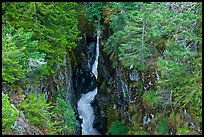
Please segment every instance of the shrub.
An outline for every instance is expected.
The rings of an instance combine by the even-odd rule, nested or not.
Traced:
[[[161,121],[160,119],[158,126],[157,124],[157,129],[160,134],[165,135],[167,134],[168,130],[167,119],[165,118],[161,118]]]
[[[8,99],[9,98],[7,94],[3,94],[2,92],[2,124],[3,134],[7,134],[7,131],[14,125],[16,118],[19,114],[19,111],[14,109],[11,105]]]
[[[144,102],[145,100],[147,104],[153,107],[154,105],[154,107],[159,104],[159,100],[157,96],[155,91],[148,91],[144,93],[143,96]]]
[[[124,124],[121,122],[117,120],[118,121],[113,122],[111,126],[111,128],[110,128],[108,133],[111,135],[127,135],[128,131],[128,127]]]
[[[48,121],[50,121],[51,116],[51,112],[50,114],[49,110],[52,106],[51,105],[46,103],[45,95],[41,94],[38,98],[36,94],[29,94],[27,98],[20,104],[18,105],[20,109],[22,109],[23,112],[25,116],[29,121],[31,124],[41,128],[45,128],[48,127]]]
[[[63,134],[70,135],[74,133],[76,128],[77,123],[76,120],[76,116],[74,110],[70,107],[72,106],[67,106],[66,101],[64,99],[57,97],[56,102],[56,104],[53,110],[54,112],[54,117],[56,121],[59,121],[57,122],[61,125],[57,125],[63,130],[58,132],[59,134]]]

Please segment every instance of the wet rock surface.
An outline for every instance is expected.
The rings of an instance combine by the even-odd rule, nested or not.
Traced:
[[[86,93],[95,89],[97,84],[96,81],[96,79],[94,75],[91,71],[91,66],[93,65],[95,58],[96,51],[95,48],[95,41],[90,41],[95,39],[93,38],[87,38],[81,46],[81,50],[77,52],[80,56],[78,59],[78,63],[79,63],[77,68],[73,75],[74,87],[76,93],[77,101],[80,97],[81,92],[82,93]]]
[[[88,62],[88,63],[90,69],[92,64],[93,66],[96,56],[96,49],[95,51],[96,47],[95,45],[96,45],[95,41],[92,42],[87,45],[87,47],[86,51]]]
[[[139,79],[139,75],[136,69],[132,70],[129,74],[129,77],[131,81],[138,81]]]
[[[106,111],[107,111],[108,102],[110,101],[110,96],[107,95],[107,89],[106,87],[111,76],[108,68],[106,67],[108,66],[107,63],[102,54],[102,52],[100,52],[99,58],[98,75],[97,83],[98,89],[98,93],[95,98],[95,99],[91,104],[94,109],[95,118],[94,120],[93,127],[97,129],[101,134],[106,134],[107,130],[107,115]],[[103,84],[104,83],[106,84]]]
[[[106,96],[102,96],[104,95],[97,94],[94,101],[91,104],[94,109],[95,121],[94,119],[93,127],[97,129],[101,134],[105,134],[107,130],[106,128],[107,122],[107,116],[105,112],[106,108],[106,104],[108,101],[108,97]]]
[[[83,93],[88,93],[86,92],[91,91],[95,89],[97,84],[96,81],[95,77],[94,77],[93,73],[84,71],[79,71],[76,75],[75,81],[75,85],[74,86],[77,93],[77,97],[78,99],[80,98],[80,94]]]

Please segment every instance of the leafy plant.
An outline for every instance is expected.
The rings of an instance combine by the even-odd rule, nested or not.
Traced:
[[[19,28],[23,28],[25,32],[32,32],[33,34],[31,37],[34,43],[30,45],[23,39],[18,39],[24,46],[28,45],[31,52],[35,53],[39,52],[40,58],[42,55],[47,63],[47,68],[41,69],[48,75],[53,74],[56,70],[58,64],[63,65],[63,56],[67,54],[69,49],[75,48],[77,46],[76,42],[78,39],[77,18],[77,14],[75,10],[78,4],[73,2],[67,3],[63,3],[59,2],[55,3],[51,2],[28,2],[30,3],[21,2],[17,3],[13,2],[11,3],[7,2],[2,3],[3,18],[3,22],[10,22],[10,26],[7,27],[14,27],[16,31]],[[43,63],[45,60],[37,60]],[[38,41],[38,45],[36,47],[36,41]]]
[[[88,12],[87,16],[90,21],[94,21],[98,23],[102,19],[103,15],[104,5],[105,7],[105,2],[90,2],[89,5],[90,5],[89,7],[87,3],[87,12]]]
[[[104,50],[109,54],[115,54],[121,62],[124,68],[130,68],[132,65],[140,71],[143,72],[147,69],[147,62],[150,58],[157,56],[157,52],[156,47],[152,47],[149,43],[146,42],[146,21],[144,15],[137,11],[140,4],[136,3],[112,3],[112,6],[117,9],[115,14],[111,15],[110,18],[111,21],[110,24],[114,31],[113,35],[109,37],[105,45],[105,46]],[[118,19],[118,18],[122,18],[123,19]]]
[[[19,111],[13,108],[10,103],[8,99],[9,99],[8,95],[3,93],[2,94],[2,126],[3,134],[7,134],[7,131],[12,128],[12,127],[14,124],[16,120],[16,118],[19,114]]]
[[[136,132],[135,130],[134,135],[147,135],[149,134],[145,131],[141,130],[137,131]]]
[[[141,96],[146,103],[152,107],[156,107],[157,103],[163,106],[170,105],[172,110],[182,109],[186,108],[195,123],[199,123],[200,127],[202,122],[201,110],[201,89],[202,85],[201,74],[201,66],[202,58],[201,60],[202,38],[200,28],[202,28],[201,22],[201,3],[159,3],[155,2],[149,3],[122,3],[112,2],[106,7],[109,13],[106,20],[109,24],[111,29],[113,29],[113,34],[108,38],[103,50],[109,55],[111,59],[114,57],[114,62],[118,61],[122,66],[122,68],[131,69],[133,67],[144,73],[148,72],[151,64],[160,72],[160,79],[156,83],[155,91],[148,91]],[[165,126],[162,128],[158,125],[159,132],[163,134],[167,134],[167,130]],[[166,125],[165,120],[161,120],[159,125]],[[169,108],[168,111],[172,112]]]
[[[158,133],[159,131],[162,135],[166,135],[168,131],[167,130],[168,127],[166,118],[161,118],[157,126],[157,127]]]
[[[134,115],[133,118],[132,117],[134,123],[133,127],[130,128],[128,132],[128,135],[148,135],[148,132],[146,132],[144,127],[139,124],[137,120],[136,122],[136,118]]]
[[[3,25],[3,35],[2,39],[3,51],[2,70],[3,80],[9,83],[19,82],[25,81],[28,77],[34,79],[35,83],[39,83],[39,80],[41,80],[48,74],[46,70],[47,66],[47,62],[45,62],[45,53],[39,52],[37,46],[38,48],[38,41],[35,41],[31,39],[33,33],[31,32],[27,32],[22,28],[15,30],[14,31],[14,27],[9,27],[9,25]],[[34,82],[31,83],[34,84]],[[28,80],[27,83],[28,85]]]
[[[57,97],[55,106],[53,110],[54,114],[54,119],[59,122],[60,125],[57,126],[61,127],[62,131],[59,131],[59,134],[70,135],[71,135],[75,132],[76,128],[76,124],[77,124],[76,120],[76,116],[75,113],[71,107],[72,106],[67,106],[66,101],[64,99]]]
[[[40,128],[47,128],[48,126],[48,121],[52,120],[51,119],[51,113],[49,111],[52,107],[51,105],[46,103],[45,95],[44,94],[40,94],[38,97],[36,94],[29,94],[24,101],[20,104],[18,106],[23,112],[25,116],[29,121],[31,124],[36,126]]]
[[[128,131],[128,129],[127,125],[126,125],[121,122],[117,120],[116,121],[112,123],[111,128],[110,128],[108,133],[111,135],[127,135]]]
[[[156,107],[156,104],[157,106],[159,102],[159,98],[157,96],[155,91],[148,91],[143,94],[143,98],[146,102],[152,106]]]
[[[13,36],[11,35],[13,31],[14,28],[10,28],[10,30],[8,30],[4,27],[3,26],[2,41],[2,73],[3,81],[5,81],[9,83],[12,83],[19,80],[20,79],[25,77],[25,76],[24,72],[28,69],[24,67],[23,68],[23,63],[20,62],[24,62],[26,60],[25,57],[25,53],[21,51],[25,50],[25,47],[17,47],[14,37],[19,34],[18,33],[18,32]]]
[[[179,128],[177,132],[179,135],[185,135],[189,133],[190,131],[188,127],[183,127],[185,128]]]

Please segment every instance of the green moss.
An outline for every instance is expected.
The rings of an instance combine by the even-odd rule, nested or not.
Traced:
[[[165,118],[161,118],[157,127],[157,131],[163,135],[166,135],[167,133],[167,119]]]
[[[72,67],[76,67],[78,64],[77,59],[72,49],[69,49],[70,55],[71,56],[70,58],[71,64],[74,66]]]
[[[174,120],[176,119],[176,115],[172,112],[170,115],[170,118]]]
[[[183,134],[181,135],[187,134],[191,131],[187,128],[185,127],[183,128],[179,128],[177,132],[179,135]]]
[[[144,101],[146,102],[148,106],[154,106],[155,108],[155,104],[156,106],[159,102],[159,100],[157,96],[156,97],[156,92],[154,91],[148,91],[144,93],[143,96]]]
[[[102,75],[98,75],[97,82],[99,85],[103,83],[104,79],[103,79]]]
[[[108,82],[105,80],[104,79],[100,87],[101,91],[106,93],[108,88]]]
[[[123,122],[116,120],[118,121],[113,122],[110,129],[109,128],[108,134],[113,135],[127,135],[128,131],[128,126],[127,125],[122,123]]]
[[[144,127],[140,125],[138,121],[134,121],[137,119],[134,115],[133,119],[134,123],[134,126],[129,130],[128,135],[148,135],[148,133],[149,132],[145,131]]]
[[[107,122],[107,127],[110,128],[113,122],[117,120],[118,119],[120,119],[121,115],[117,108],[116,103],[116,102],[113,96],[110,97],[110,102],[108,102],[107,111],[107,119],[108,117]]]
[[[147,135],[149,134],[145,131],[141,130],[137,131],[136,132],[135,130],[134,135]]]

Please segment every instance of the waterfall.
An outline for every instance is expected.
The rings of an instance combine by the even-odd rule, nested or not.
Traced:
[[[92,66],[92,72],[95,76],[97,80],[98,74],[98,69],[97,71],[98,66],[98,62],[99,52],[99,37],[100,33],[98,31],[97,37],[96,50],[96,58],[94,64]]]
[[[156,81],[159,81],[159,77],[157,69],[156,70]]]
[[[89,93],[83,94],[82,93],[81,97],[78,102],[78,110],[79,118],[83,119],[82,120],[82,125],[81,123],[82,131],[82,135],[100,135],[100,133],[94,128],[93,127],[93,123],[95,118],[93,108],[90,103],[93,101],[96,95],[98,90],[97,87],[92,91],[87,92]],[[99,48],[99,41],[100,31],[98,31],[97,34],[96,52],[96,58],[94,64],[92,66],[92,72],[95,76],[97,80],[98,75],[98,71],[97,70],[98,66]]]

